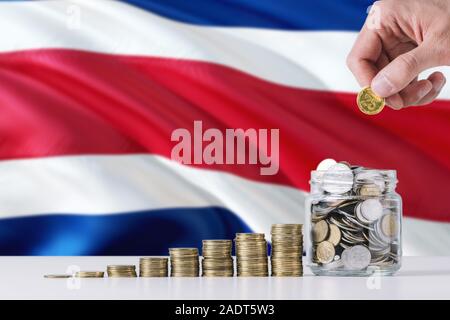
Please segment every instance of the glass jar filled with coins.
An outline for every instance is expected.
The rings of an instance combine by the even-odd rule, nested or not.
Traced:
[[[396,170],[376,170],[327,159],[320,164],[316,171],[311,171],[311,192],[306,202],[306,223],[308,242],[307,258],[308,264],[314,274],[318,275],[353,276],[366,276],[376,273],[383,275],[392,275],[401,267],[401,233],[402,201],[400,195],[395,191],[397,182]]]

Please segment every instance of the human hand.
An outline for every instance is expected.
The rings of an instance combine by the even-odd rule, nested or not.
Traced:
[[[446,82],[445,76],[440,72],[434,72],[427,79],[419,80],[418,75],[423,71],[436,66],[450,65],[450,0],[383,0],[375,2],[369,15],[347,59],[347,64],[361,86],[371,86],[374,92],[378,95],[385,98],[388,105],[395,109],[399,109],[409,106],[415,106],[429,104],[438,96]]]

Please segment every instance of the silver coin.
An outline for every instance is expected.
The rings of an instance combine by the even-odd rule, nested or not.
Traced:
[[[353,270],[362,270],[368,267],[370,263],[371,259],[371,254],[369,250],[365,247],[361,245],[357,245],[350,248],[346,254],[343,253],[343,262],[346,269]]]
[[[371,225],[364,224],[359,221],[356,219],[351,215],[342,211],[337,212],[345,216],[347,220],[355,226],[369,230],[373,230],[373,228],[369,226]]]
[[[375,241],[379,243],[381,245],[387,245],[391,242],[392,238],[388,237],[382,232],[381,227],[379,223],[375,223],[377,224],[374,224],[374,231],[373,231],[369,233],[371,237],[373,237]]]
[[[316,171],[326,171],[337,163],[334,159],[323,159],[318,165],[316,169]]]
[[[347,246],[342,253],[341,258],[342,263],[344,263],[345,260],[348,259],[348,255],[351,247],[349,247]]]
[[[364,224],[370,224],[370,220],[369,222],[362,214],[360,208],[362,203],[359,203],[355,208],[355,215],[358,220],[359,221]]]
[[[325,159],[319,163],[316,169],[314,174],[316,179],[319,181],[323,180],[323,177],[324,175],[330,167],[334,166],[337,162],[335,160],[331,159]]]
[[[334,208],[333,206],[330,206],[330,204],[326,202],[321,201],[315,204],[312,204],[311,212],[314,214],[321,215],[326,215],[331,212]]]
[[[378,237],[378,231],[376,230],[374,231],[370,231],[368,235],[368,239],[371,246],[371,247],[376,248],[385,248],[390,245],[389,244],[389,243],[382,240]]]
[[[352,207],[350,206],[355,205],[359,202],[359,200],[355,200],[351,199],[352,200],[346,200],[341,202],[341,204],[336,207],[343,211],[344,211],[348,210],[348,207]],[[353,213],[353,210],[351,210],[351,213]]]
[[[343,218],[339,219],[341,223],[350,228],[353,230],[355,231],[353,232],[357,232],[362,228],[360,228],[355,225],[346,217],[341,217]]]
[[[360,208],[361,213],[367,221],[372,222],[376,221],[377,220],[382,216],[383,212],[383,207],[381,203],[378,199],[367,199],[361,203]]]
[[[372,257],[379,256],[385,257],[385,256],[389,255],[390,251],[390,247],[380,248],[378,248],[375,250],[369,246],[369,250],[371,251]]]
[[[350,227],[344,224],[340,221],[339,220],[334,218],[335,217],[330,217],[329,222],[336,225],[341,229],[353,232],[356,232],[360,230],[357,228]]]
[[[331,167],[324,173],[322,183],[322,188],[327,192],[333,194],[343,194],[348,192],[353,189],[354,177],[353,173],[351,169],[348,165],[341,163],[337,163]]]
[[[351,241],[355,243],[360,243],[365,242],[365,238],[361,235],[353,234],[345,231],[341,231],[342,236]]]

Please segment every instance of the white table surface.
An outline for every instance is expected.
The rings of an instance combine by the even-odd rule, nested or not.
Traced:
[[[0,257],[0,299],[180,299],[294,299],[450,299],[450,257],[405,257],[402,269],[393,277],[365,278],[318,277],[312,275],[305,266],[305,277],[299,278],[141,278],[68,279],[44,279],[43,274],[64,273],[69,269],[74,270],[105,270],[107,264],[138,264],[138,257]]]

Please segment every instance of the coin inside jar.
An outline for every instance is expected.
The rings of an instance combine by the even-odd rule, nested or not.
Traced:
[[[361,170],[356,173],[355,174],[355,184],[358,185],[376,185],[381,193],[385,191],[386,185],[385,178],[378,172],[374,170]]]
[[[388,213],[390,214],[386,214],[380,219],[381,230],[385,236],[392,238],[395,237],[397,233],[397,227],[398,229],[397,222],[397,216],[392,213]]]
[[[329,235],[327,239],[327,241],[331,242],[334,246],[337,246],[339,243],[341,239],[341,233],[340,228],[333,224],[329,224]]]
[[[324,242],[319,243],[316,250],[316,257],[319,262],[325,264],[332,262],[334,259],[335,253],[335,249],[332,243],[327,241],[322,241]]]
[[[346,268],[350,270],[362,270],[368,267],[370,263],[371,257],[370,251],[365,247],[361,245],[357,245],[345,250],[343,256],[343,263]]]
[[[313,228],[313,239],[316,243],[324,241],[327,237],[329,232],[329,227],[328,223],[324,220],[323,220],[316,222]]]
[[[395,170],[379,170],[342,162],[327,161],[323,167],[325,171],[319,172],[315,171],[311,172],[311,191],[306,207],[310,214],[309,232],[311,244],[307,257],[314,275],[369,275],[373,273],[375,267],[379,267],[384,275],[392,274],[399,269],[401,256],[401,221],[400,217],[402,213],[401,198],[394,190],[398,181]],[[330,257],[333,249],[335,257]]]
[[[357,205],[356,210],[355,208],[357,217],[361,222],[366,223],[370,223],[380,218],[383,212],[383,207],[381,203],[378,199],[368,199]]]
[[[324,160],[320,162],[316,169],[316,171],[323,172],[327,171],[329,169],[337,163],[334,159],[324,159]]]
[[[350,167],[346,164],[342,163],[337,163],[329,168],[323,175],[322,184],[322,188],[327,192],[331,194],[343,194],[349,192],[353,187],[354,177],[353,172]]]
[[[373,197],[380,196],[382,192],[378,186],[374,184],[366,184],[361,186],[357,189],[357,193],[361,196],[366,197]]]

